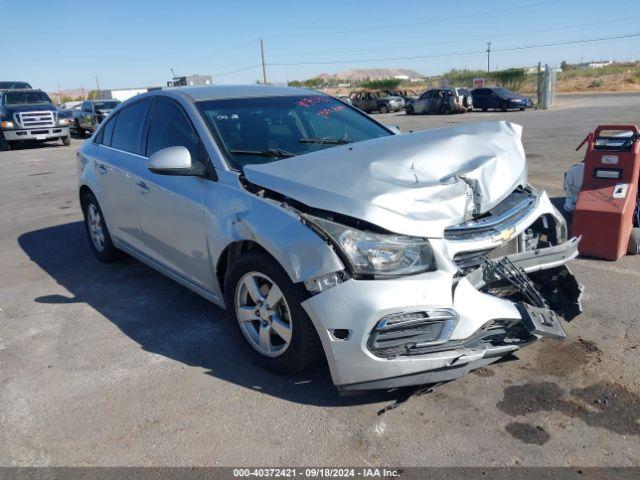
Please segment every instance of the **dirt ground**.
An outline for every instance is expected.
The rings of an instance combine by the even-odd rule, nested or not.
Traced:
[[[223,311],[133,259],[105,266],[91,255],[83,229],[76,191],[75,151],[82,142],[74,139],[71,148],[54,145],[0,153],[0,385],[0,465],[135,466],[295,465],[564,466],[640,466],[640,295],[640,257],[626,257],[617,262],[577,259],[571,267],[585,287],[584,313],[567,326],[567,341],[543,340],[519,352],[516,360],[495,365],[417,396],[414,389],[339,398],[324,365],[294,377],[271,375],[250,362],[236,342]],[[524,125],[524,142],[530,164],[530,181],[562,203],[562,172],[582,158],[574,149],[598,123],[639,123],[640,95],[562,96],[554,110],[434,116],[377,115],[378,119],[408,131],[478,120],[505,119]],[[386,407],[397,402],[397,408],[381,413]]]

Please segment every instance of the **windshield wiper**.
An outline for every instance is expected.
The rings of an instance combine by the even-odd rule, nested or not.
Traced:
[[[351,140],[344,139],[328,138],[300,138],[299,143],[325,144],[341,145],[354,142]]]
[[[296,156],[296,154],[280,149],[274,149],[271,148],[263,150],[230,150],[229,153],[240,155],[249,155],[269,157],[282,157],[286,158]]]

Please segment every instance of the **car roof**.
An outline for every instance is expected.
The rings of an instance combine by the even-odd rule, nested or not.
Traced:
[[[5,89],[0,89],[1,94],[2,93],[11,92],[41,92],[44,90],[29,88],[30,89],[24,88],[17,89],[11,88],[7,88]]]
[[[102,99],[90,99],[85,101],[90,102],[102,102],[109,101],[120,102],[119,100],[110,98],[104,98]]]
[[[193,102],[197,101],[238,98],[247,98],[271,96],[289,96],[312,95],[324,95],[326,94],[314,90],[290,87],[281,87],[265,85],[226,85],[224,86],[181,87],[172,87],[163,89],[163,91],[169,91],[175,94],[183,96]]]

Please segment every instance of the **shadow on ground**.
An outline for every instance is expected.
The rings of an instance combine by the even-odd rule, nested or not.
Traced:
[[[223,310],[139,262],[128,257],[111,264],[103,264],[97,260],[89,249],[82,221],[26,232],[17,241],[29,258],[70,292],[71,296],[53,295],[44,293],[33,301],[51,304],[86,303],[105,317],[145,350],[191,366],[201,367],[214,377],[294,402],[324,406],[345,406],[368,403],[401,401],[407,397],[407,389],[390,392],[376,392],[350,397],[340,397],[332,383],[326,365],[320,365],[313,369],[294,376],[279,376],[266,371],[252,363],[241,345],[235,325],[227,319]]]

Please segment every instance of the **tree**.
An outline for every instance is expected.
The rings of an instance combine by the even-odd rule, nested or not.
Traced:
[[[364,87],[378,90],[394,90],[398,88],[402,82],[402,80],[394,78],[387,78],[389,79],[368,80],[360,84]]]

